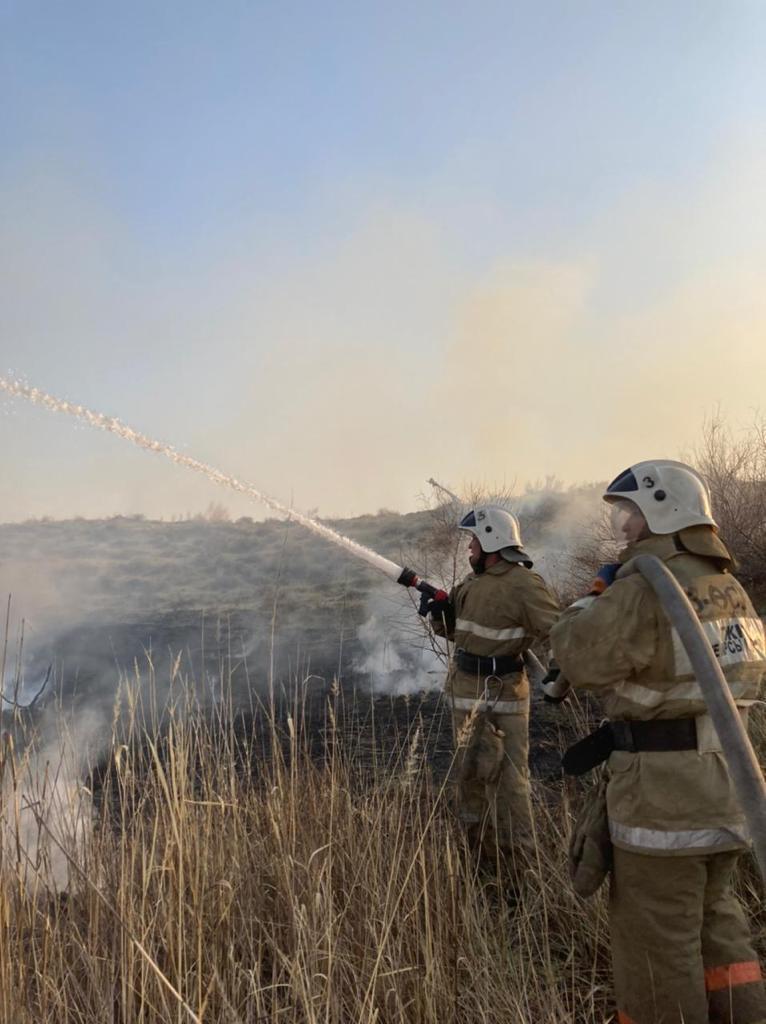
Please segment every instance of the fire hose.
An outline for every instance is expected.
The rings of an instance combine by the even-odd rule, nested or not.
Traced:
[[[654,590],[666,615],[677,632],[686,651],[712,720],[748,826],[755,856],[762,876],[766,882],[766,783],[755,753],[722,670],[695,612],[684,591],[660,559],[653,555],[643,554],[635,558],[635,566]]]

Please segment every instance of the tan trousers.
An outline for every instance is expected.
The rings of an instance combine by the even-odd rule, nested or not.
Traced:
[[[649,856],[615,849],[609,904],[613,965],[619,1024],[766,1024],[766,993],[744,912],[732,890],[731,878],[739,853],[680,856]]]
[[[496,680],[490,684],[489,704],[496,700],[500,712],[492,710],[489,715],[490,723],[503,733],[501,763],[496,779],[488,782],[480,778],[462,777],[455,788],[456,809],[471,838],[486,856],[493,857],[498,851],[507,854],[518,848],[528,848],[532,840],[532,819],[528,762],[529,741],[527,683],[519,674],[500,681]],[[452,708],[454,730],[457,738],[470,715],[472,702],[484,693],[484,683],[459,673],[448,680],[447,699]],[[514,713],[503,713],[510,705],[515,707]]]

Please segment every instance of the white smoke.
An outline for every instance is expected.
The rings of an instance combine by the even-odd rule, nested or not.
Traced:
[[[606,559],[607,538],[604,532],[604,505],[601,499],[602,485],[575,488],[532,490],[514,501],[512,509],[519,517],[526,548],[533,560],[535,569],[558,594],[569,596],[583,581],[584,577],[590,578],[592,568]]]
[[[355,671],[368,677],[374,693],[395,696],[410,695],[440,688],[445,674],[445,658],[441,646],[432,642],[407,592],[393,594],[380,592],[371,595],[367,605],[368,617],[356,632],[361,652],[354,666]]]
[[[83,781],[89,760],[101,741],[105,726],[102,718],[80,711],[75,723],[66,723],[59,717],[49,719],[39,731],[20,720],[18,712],[3,735],[2,761],[3,765],[2,804],[0,811],[0,843],[4,867],[13,871],[31,894],[42,897],[66,891],[81,884],[93,825],[92,795]]]

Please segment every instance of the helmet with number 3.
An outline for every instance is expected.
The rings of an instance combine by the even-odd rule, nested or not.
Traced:
[[[670,460],[654,460],[641,462],[630,467],[612,481],[603,496],[604,500],[611,503],[626,499],[634,503],[642,513],[651,532],[655,534],[671,534],[692,526],[705,525],[716,527],[712,514],[709,492],[703,480],[695,470],[683,463]]]

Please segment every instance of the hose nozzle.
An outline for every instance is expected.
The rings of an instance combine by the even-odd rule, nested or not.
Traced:
[[[419,582],[419,578],[415,572],[409,568],[403,567],[401,573],[396,582],[406,587],[417,587]]]

